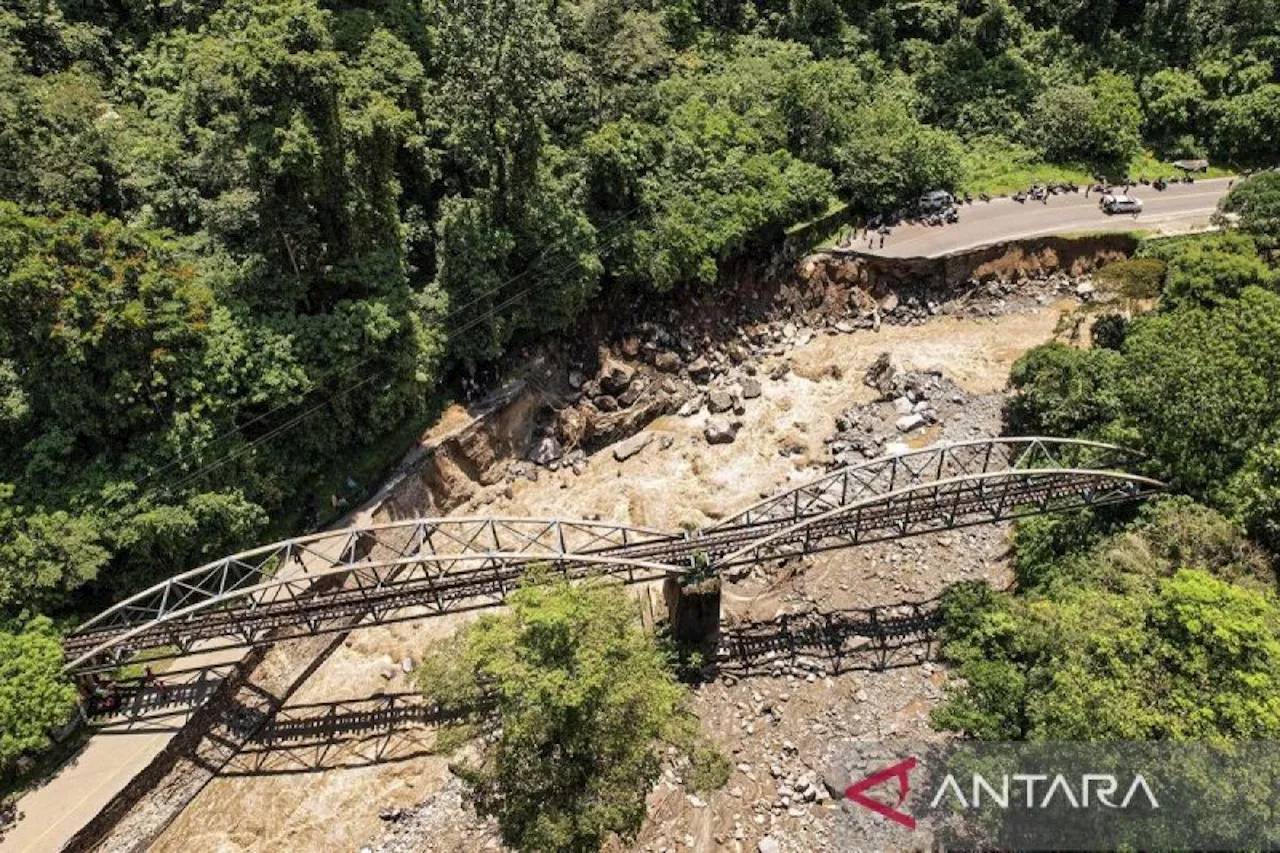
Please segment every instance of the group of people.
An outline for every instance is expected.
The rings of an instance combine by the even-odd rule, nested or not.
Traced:
[[[847,226],[841,226],[837,234],[836,244],[838,248],[847,249],[852,248],[859,239],[859,231],[863,232],[861,239],[865,239],[866,248],[870,249],[875,248],[877,237],[880,249],[884,247],[887,238],[891,232],[888,222],[877,216],[868,220],[864,228],[860,229],[857,225]]]
[[[966,193],[962,198],[953,200],[946,206],[929,210],[916,210],[914,214],[902,209],[885,214],[877,214],[868,218],[865,225],[861,228],[856,225],[842,226],[837,234],[837,248],[850,249],[860,240],[865,240],[866,249],[883,248],[894,227],[904,223],[937,226],[959,222],[958,203],[972,204],[975,198]],[[984,201],[990,201],[990,196],[983,194],[979,197]]]
[[[1047,204],[1049,196],[1070,193],[1076,193],[1080,192],[1080,187],[1072,181],[1046,184],[1037,183],[1025,191],[1018,191],[1011,196],[1012,200],[1020,203],[1024,203],[1029,200]],[[1086,187],[1086,197],[1089,191]]]
[[[92,677],[88,699],[90,715],[115,712],[120,708],[126,695],[144,688],[149,688],[163,692],[167,689],[165,683],[156,676],[151,667],[147,666],[142,677],[136,680],[133,686],[125,685],[100,673],[95,673]]]
[[[1172,183],[1179,183],[1190,184],[1194,183],[1194,178],[1189,172],[1180,177],[1174,177],[1166,178],[1162,176],[1151,181],[1143,175],[1136,179],[1126,177],[1123,181],[1112,184],[1104,177],[1094,175],[1096,183],[1086,188],[1086,198],[1093,191],[1100,195],[1113,194],[1119,190],[1120,194],[1128,194],[1130,190],[1137,186],[1149,186],[1158,191],[1163,191]]]

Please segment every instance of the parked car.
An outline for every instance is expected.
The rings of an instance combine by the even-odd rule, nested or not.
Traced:
[[[955,206],[955,200],[951,193],[943,190],[935,190],[922,194],[918,201],[919,210],[922,214],[939,213]]]
[[[1100,202],[1101,209],[1108,214],[1133,213],[1141,212],[1143,208],[1142,202],[1135,197],[1124,195],[1113,195],[1109,194],[1103,196]]]

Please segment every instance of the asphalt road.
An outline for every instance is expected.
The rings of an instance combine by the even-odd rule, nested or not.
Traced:
[[[1160,230],[1167,226],[1180,231],[1208,225],[1218,201],[1227,191],[1230,179],[1224,178],[1172,185],[1161,193],[1148,186],[1137,186],[1129,193],[1143,201],[1144,209],[1139,215],[1107,215],[1098,208],[1098,195],[1092,192],[1087,199],[1084,193],[1050,196],[1047,203],[1029,200],[1022,205],[1007,198],[959,206],[959,223],[942,226],[904,225],[893,228],[881,249],[878,235],[874,235],[874,247],[869,249],[861,233],[846,247],[858,252],[893,257],[932,257],[1015,239],[1078,232]]]

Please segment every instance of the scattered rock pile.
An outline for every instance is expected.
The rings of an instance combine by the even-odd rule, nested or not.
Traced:
[[[478,822],[469,806],[464,805],[464,790],[461,781],[450,773],[442,790],[413,807],[392,807],[381,810],[378,815],[388,826],[380,839],[360,849],[360,853],[413,853],[424,851],[449,849],[447,843],[436,844],[434,840],[449,837],[456,841],[460,834],[468,839],[467,849],[500,849],[496,829],[491,822]]]
[[[767,378],[778,382],[792,369],[785,356],[791,348],[805,345],[815,333],[846,334],[862,329],[878,330],[881,324],[918,325],[937,315],[992,316],[1034,310],[1062,297],[1097,298],[1091,278],[1060,273],[1018,273],[1011,279],[971,279],[944,294],[904,286],[875,298],[859,283],[801,273],[795,282],[778,286],[770,299],[751,289],[731,308],[699,317],[693,312],[668,311],[664,321],[644,320],[612,344],[598,347],[593,358],[573,360],[567,371],[568,406],[537,433],[525,466],[513,466],[507,477],[536,479],[536,467],[583,469],[587,452],[631,436],[656,417],[673,411],[690,418],[704,410],[712,416],[703,433],[711,444],[733,443],[748,402],[761,396],[763,375],[757,365],[767,358],[777,359]],[[831,440],[835,457],[848,452],[875,455],[894,440],[937,424],[946,405],[958,405],[955,386],[941,387],[938,374],[916,373],[893,384],[894,369],[887,369],[887,379],[870,381],[894,407],[891,429],[883,429],[883,406],[849,413],[850,427]]]
[[[928,427],[940,424],[946,418],[966,405],[970,396],[939,371],[906,371],[885,353],[877,359],[867,371],[864,382],[878,391],[879,397],[876,401],[846,409],[835,421],[836,432],[825,440],[831,454],[828,468],[840,467],[890,453],[906,451],[907,445],[902,441]]]

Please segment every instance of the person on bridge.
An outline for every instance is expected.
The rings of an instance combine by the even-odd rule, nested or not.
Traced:
[[[141,682],[142,686],[153,688],[161,692],[166,691],[166,686],[164,682],[157,677],[150,666],[146,666]]]
[[[121,703],[121,698],[118,685],[111,679],[100,673],[95,673],[92,678],[89,700],[89,714],[110,713],[118,709]]]

